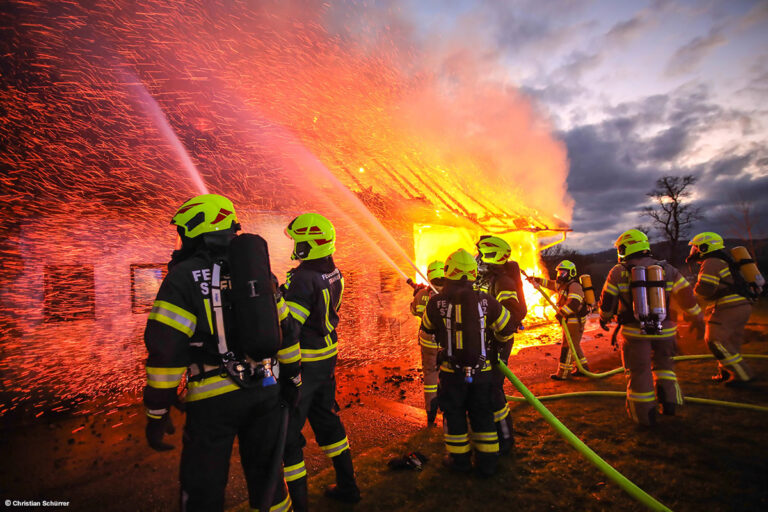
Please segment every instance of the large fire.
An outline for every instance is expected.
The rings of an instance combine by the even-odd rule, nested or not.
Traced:
[[[476,242],[483,233],[477,229],[472,229],[453,226],[416,224],[414,228],[414,238],[415,262],[424,275],[429,263],[435,260],[443,260],[453,251],[462,248],[473,254],[477,252],[475,246]],[[547,271],[542,269],[539,257],[537,241],[534,233],[524,232],[515,232],[500,235],[496,235],[506,240],[512,248],[512,254],[511,258],[518,262],[522,271],[531,276],[542,276]],[[528,312],[524,325],[530,325],[549,320],[554,317],[554,312],[545,306],[545,301],[530,283],[523,281],[524,291],[528,307]],[[417,280],[423,283],[423,278],[418,275]]]
[[[326,212],[339,227],[339,265],[348,273],[347,313],[339,329],[350,341],[341,349],[342,357],[367,360],[383,345],[396,357],[408,348],[415,334],[404,327],[409,293],[384,285],[392,266],[409,273],[409,254],[421,265],[461,246],[473,251],[479,234],[503,233],[524,270],[540,275],[536,238],[567,228],[571,208],[565,195],[566,151],[536,110],[509,82],[509,74],[473,36],[472,27],[461,27],[462,38],[452,41],[421,37],[406,12],[353,2],[171,2],[152,0],[85,3],[35,0],[5,3],[0,13],[0,109],[3,113],[0,194],[0,329],[3,357],[0,361],[0,416],[27,399],[37,408],[66,399],[76,403],[104,393],[115,404],[117,393],[139,391],[143,384],[141,335],[147,314],[132,310],[132,266],[166,262],[169,213],[184,200],[205,190],[229,195],[243,214],[245,229],[272,233],[297,211]],[[283,242],[268,239],[281,272],[290,265]],[[533,292],[526,294],[532,315],[544,316]],[[423,225],[447,225],[441,236],[427,236]],[[64,286],[53,277],[70,276]]]

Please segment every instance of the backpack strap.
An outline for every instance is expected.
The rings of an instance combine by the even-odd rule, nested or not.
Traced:
[[[487,357],[486,350],[486,317],[483,311],[482,306],[478,300],[478,310],[480,321],[480,331],[481,353],[481,360],[476,367],[478,367],[484,363]]]
[[[448,360],[452,361],[453,356],[453,352],[452,348],[453,346],[452,333],[453,328],[452,323],[452,318],[453,304],[449,303],[447,308],[445,320],[445,324],[447,333],[447,352]]]
[[[226,338],[223,310],[223,304],[221,290],[221,276],[222,260],[214,262],[212,269],[211,288],[212,305],[214,312],[218,345],[218,353],[223,356],[229,352],[229,349]]]

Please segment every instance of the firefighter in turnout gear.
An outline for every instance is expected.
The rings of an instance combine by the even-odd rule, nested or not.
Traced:
[[[603,287],[599,304],[600,324],[604,330],[608,330],[607,323],[616,315],[622,338],[621,351],[627,384],[626,408],[629,415],[634,421],[644,426],[651,426],[656,423],[657,401],[661,403],[662,414],[674,415],[676,407],[683,405],[683,398],[674,369],[675,338],[677,326],[668,309],[670,295],[674,297],[679,306],[689,318],[701,318],[701,310],[694,297],[692,289],[688,282],[675,268],[664,261],[659,261],[652,257],[647,236],[635,228],[623,233],[615,242],[619,263],[611,269]],[[648,296],[656,297],[657,301],[649,307]],[[663,303],[664,307],[657,307],[657,302]]]
[[[709,349],[718,361],[718,373],[712,379],[728,386],[739,386],[751,382],[755,375],[743,359],[740,350],[743,340],[745,326],[751,314],[752,307],[748,298],[749,290],[741,275],[733,264],[733,259],[726,253],[722,236],[712,232],[705,232],[697,235],[690,241],[691,251],[686,261],[700,263],[700,268],[694,292],[708,303],[706,310],[706,328],[704,338]]]
[[[483,236],[476,245],[478,252],[477,261],[480,281],[484,284],[475,287],[487,293],[507,309],[515,320],[513,325],[515,332],[526,315],[527,310],[522,289],[522,282],[518,264],[509,258],[511,254],[511,246],[501,238],[493,236]],[[513,421],[504,390],[505,377],[497,367],[492,367],[492,400],[494,419],[499,440],[500,454],[508,454],[514,446]],[[497,358],[508,364],[514,338],[505,343],[492,342],[492,363]],[[488,332],[488,338],[493,339],[492,333]]]
[[[498,437],[494,424],[491,397],[492,377],[491,362],[488,358],[490,346],[486,328],[490,328],[499,343],[510,342],[519,319],[492,297],[472,288],[477,276],[477,264],[473,257],[462,248],[448,256],[445,267],[445,287],[430,299],[422,319],[421,329],[428,335],[434,335],[440,349],[438,360],[440,365],[438,397],[444,420],[444,437],[448,455],[446,462],[449,468],[459,471],[471,471],[471,451],[474,446],[476,468],[481,475],[490,475],[495,472],[498,456]],[[468,434],[467,415],[472,429],[472,435]]]
[[[298,407],[290,419],[284,458],[285,475],[295,511],[307,510],[307,475],[303,455],[303,448],[306,442],[301,430],[308,419],[318,444],[324,453],[333,461],[337,483],[326,488],[326,496],[345,502],[358,502],[361,494],[356,483],[346,431],[337,413],[335,369],[337,358],[337,328],[344,285],[344,280],[332,257],[335,250],[335,228],[329,220],[317,213],[305,213],[292,220],[284,232],[295,242],[291,258],[301,261],[297,267],[289,271],[282,290],[291,315],[302,325],[299,336],[302,365],[302,390]]]
[[[564,320],[577,354],[572,354],[564,331],[562,339],[562,345],[558,368],[550,377],[556,380],[565,380],[571,375],[581,375],[573,360],[577,358],[585,370],[589,369],[586,358],[581,347],[581,340],[588,311],[584,298],[584,291],[577,277],[577,270],[575,264],[568,260],[563,260],[556,267],[556,280],[545,279],[537,277],[530,278],[541,285],[558,293],[557,305],[558,309],[556,316],[557,320]]]
[[[427,334],[419,330],[419,343],[421,348],[424,388],[425,409],[427,414],[427,426],[434,425],[438,408],[437,392],[438,382],[437,354],[439,348],[432,335]],[[410,305],[411,313],[421,319],[429,300],[435,293],[431,287],[421,285],[414,289],[414,298]],[[427,277],[434,288],[440,291],[444,283],[444,261],[432,261],[427,268]]]
[[[180,468],[181,510],[222,511],[233,443],[238,436],[241,460],[248,487],[250,506],[254,509],[284,511],[291,507],[279,462],[278,442],[281,429],[280,391],[270,370],[281,343],[278,320],[283,328],[283,343],[292,344],[289,333],[294,332],[286,305],[268,278],[261,310],[254,313],[267,328],[270,319],[274,320],[274,346],[263,345],[268,355],[259,361],[230,352],[224,356],[219,350],[220,343],[234,351],[237,336],[231,336],[234,325],[233,316],[223,313],[219,299],[238,289],[228,270],[235,257],[233,247],[243,240],[259,239],[266,255],[266,243],[255,235],[235,236],[240,227],[231,201],[219,195],[208,194],[195,197],[182,205],[171,220],[178,232],[177,246],[148,318],[145,332],[147,381],[143,398],[148,418],[146,438],[154,450],[168,450],[174,447],[163,442],[163,434],[173,432],[168,409],[178,401],[177,388],[187,374],[186,414]],[[237,382],[225,367],[225,363],[241,370],[238,376],[246,378]],[[293,366],[284,370],[298,375],[298,358]],[[268,270],[268,259],[262,264]]]

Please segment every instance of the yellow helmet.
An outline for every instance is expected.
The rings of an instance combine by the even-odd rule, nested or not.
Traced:
[[[712,232],[702,232],[693,237],[688,245],[692,246],[688,259],[693,259],[697,256],[704,255],[715,251],[724,249],[724,242],[722,237],[716,233]]]
[[[179,227],[181,234],[188,238],[194,238],[204,233],[220,231],[232,228],[239,229],[236,213],[232,202],[225,197],[215,194],[203,194],[195,197],[185,202],[177,211],[171,219],[171,223]]]
[[[646,251],[650,251],[650,244],[647,235],[641,231],[636,229],[631,229],[621,234],[619,238],[614,242],[614,246],[617,248],[618,260],[623,261],[626,257],[639,252]]]
[[[335,229],[332,223],[322,215],[314,213],[306,213],[300,215],[292,220],[285,230],[286,235],[294,240],[294,249],[290,259],[307,260],[314,260],[332,255],[335,251]]]
[[[568,260],[563,260],[558,264],[556,268],[557,273],[556,282],[563,283],[575,278],[577,275],[577,271],[576,267],[574,263]]]
[[[475,281],[477,277],[477,263],[470,253],[463,249],[458,249],[449,256],[446,260],[444,269],[446,279],[457,281],[465,277],[469,281]]]
[[[441,261],[437,260],[430,263],[427,268],[427,277],[430,282],[440,279],[444,278],[445,274],[444,268],[445,264]]]
[[[489,264],[496,264],[500,265],[506,263],[511,254],[511,246],[504,240],[495,236],[487,236],[487,235],[480,238],[476,245],[482,262]]]

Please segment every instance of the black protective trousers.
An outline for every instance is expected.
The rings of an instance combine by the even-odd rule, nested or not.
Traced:
[[[499,368],[494,364],[491,371],[492,375],[491,402],[496,430],[498,434],[501,453],[508,453],[512,448],[514,443],[513,419],[509,410],[508,403],[504,389],[504,385],[506,378]],[[508,366],[508,362],[510,357],[513,344],[512,339],[509,342],[505,343],[498,348],[498,358]]]
[[[187,404],[186,423],[184,428],[180,475],[181,485],[181,510],[186,511],[212,511],[223,510],[225,493],[232,449],[235,436],[238,437],[241,461],[248,488],[250,507],[255,509],[259,507],[268,482],[269,470],[277,450],[282,418],[278,385],[241,389]],[[286,500],[287,493],[280,468],[272,504],[276,505]]]
[[[325,361],[315,363],[306,363],[302,369],[302,382],[300,400],[297,408],[292,410],[289,422],[285,451],[283,460],[285,467],[293,467],[303,461],[303,447],[307,444],[302,432],[304,424],[308,420],[314,433],[316,441],[326,455],[332,458],[338,455],[348,447],[346,443],[339,444],[347,439],[345,429],[337,413],[338,409],[335,396],[336,390],[335,365]]]
[[[466,383],[463,373],[441,371],[438,398],[439,404],[443,412],[446,448],[459,467],[467,467],[471,456],[470,446],[474,448],[476,465],[481,472],[488,474],[495,472],[498,456],[498,439],[494,423],[491,402],[491,389],[492,383],[491,372],[477,372],[473,377],[473,383]],[[467,418],[472,429],[471,444],[468,431]]]

